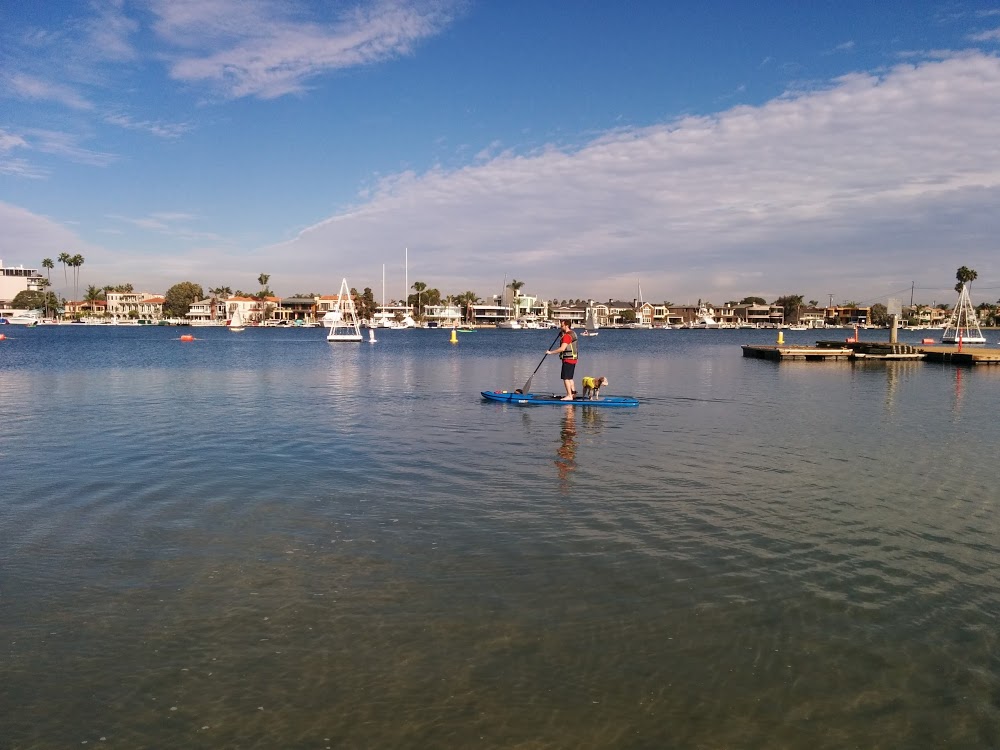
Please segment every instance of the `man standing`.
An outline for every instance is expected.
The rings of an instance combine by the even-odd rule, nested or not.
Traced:
[[[563,380],[567,395],[560,400],[573,401],[575,392],[574,375],[578,357],[577,344],[577,335],[573,332],[571,323],[567,320],[560,320],[562,334],[560,346],[554,350],[547,350],[546,354],[559,354],[562,361],[561,378]]]

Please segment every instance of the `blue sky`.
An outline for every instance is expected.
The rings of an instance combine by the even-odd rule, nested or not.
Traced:
[[[802,293],[807,300],[877,302],[894,295],[908,301],[912,283],[917,301],[950,300],[957,266],[976,268],[975,302],[1000,299],[996,244],[1000,231],[1000,2],[527,2],[427,1],[273,2],[266,0],[57,1],[0,4],[0,260],[34,266],[63,252],[84,254],[81,285],[128,283],[156,293],[181,280],[251,290],[265,271],[276,293],[335,292],[341,277],[380,294],[383,263],[390,298],[404,292],[404,248],[409,248],[409,277],[450,293],[495,294],[507,277],[526,281],[524,291],[550,297],[632,298],[639,280],[645,299],[678,303]]]

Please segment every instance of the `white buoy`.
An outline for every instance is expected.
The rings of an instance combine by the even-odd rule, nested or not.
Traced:
[[[377,341],[375,338],[375,333],[374,329],[369,328],[369,343],[373,344]]]

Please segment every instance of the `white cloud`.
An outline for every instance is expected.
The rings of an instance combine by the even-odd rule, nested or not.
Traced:
[[[436,34],[450,22],[449,3],[439,0],[383,0],[370,6],[354,5],[335,21],[305,19],[302,12],[290,4],[258,0],[154,0],[153,9],[158,18],[153,27],[162,39],[180,49],[171,63],[171,76],[180,81],[210,84],[227,97],[255,96],[266,99],[302,91],[309,79],[324,72],[380,62],[410,53],[418,41]]]
[[[92,14],[80,23],[81,50],[85,51],[88,57],[109,61],[131,61],[139,57],[130,38],[139,30],[139,23],[126,14],[124,0],[90,0],[89,5]]]
[[[980,268],[981,279],[987,277],[998,227],[994,207],[1000,199],[1000,148],[994,126],[1000,115],[1000,60],[991,56],[970,54],[918,65],[901,65],[881,76],[862,74],[845,76],[826,89],[782,97],[759,107],[738,106],[712,117],[691,117],[667,125],[613,133],[572,152],[552,148],[530,157],[508,154],[462,169],[399,174],[380,182],[365,202],[302,232],[293,240],[262,252],[253,260],[310,279],[317,268],[329,268],[329,275],[374,279],[381,261],[400,263],[402,247],[409,245],[414,274],[443,289],[493,284],[506,273],[529,280],[529,287],[545,294],[607,296],[629,293],[638,274],[652,296],[695,298],[741,293],[826,295],[828,285],[877,294],[921,274],[943,279],[946,288],[957,260]]]
[[[995,42],[1000,41],[1000,28],[990,30],[969,35],[969,40],[976,42]]]
[[[92,109],[93,105],[77,92],[69,86],[45,80],[23,73],[8,73],[0,77],[3,87],[9,95],[24,99],[52,101],[62,104],[73,109],[84,110]]]
[[[38,179],[47,176],[48,172],[38,167],[22,157],[12,155],[15,150],[28,148],[28,142],[20,135],[0,129],[0,174],[4,174],[18,177]]]
[[[116,125],[124,129],[145,132],[164,139],[176,139],[190,131],[193,126],[189,123],[166,123],[158,121],[136,120],[128,115],[122,114],[109,114],[103,119],[110,124]]]
[[[34,129],[24,131],[29,147],[33,150],[44,153],[64,157],[74,162],[94,166],[104,167],[116,161],[117,157],[113,154],[91,150],[79,145],[80,136],[70,133],[49,130]]]
[[[47,217],[35,214],[21,207],[0,201],[0,226],[4,226],[4,231],[0,233],[0,258],[11,265],[21,263],[27,266],[39,267],[42,257],[56,257],[60,252],[72,251],[73,253],[93,250],[100,256],[100,251],[83,243],[78,236],[62,224]]]

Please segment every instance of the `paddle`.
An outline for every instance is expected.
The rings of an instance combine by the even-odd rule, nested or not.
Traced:
[[[533,372],[529,377],[524,386],[519,392],[522,393],[530,393],[530,388],[533,376],[538,371],[548,355],[548,351],[558,343],[562,335],[561,330],[551,346],[547,348],[546,353],[538,364]]]

